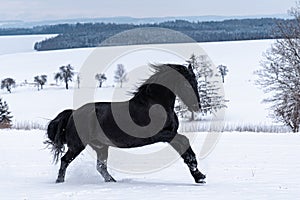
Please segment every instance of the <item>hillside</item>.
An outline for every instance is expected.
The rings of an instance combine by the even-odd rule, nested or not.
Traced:
[[[57,37],[42,41],[35,44],[35,49],[39,51],[47,50],[64,49],[89,47],[104,46],[136,45],[143,44],[179,43],[200,42],[225,41],[250,40],[281,38],[276,29],[278,23],[288,23],[292,20],[274,19],[269,18],[267,19],[256,19],[228,20],[217,22],[192,22],[181,20],[169,21],[156,24],[143,24],[139,25],[127,24],[112,24],[96,23],[68,25],[68,24],[56,26],[48,27],[49,31],[60,33]],[[132,30],[135,29],[135,34],[125,34],[121,40],[114,41],[106,40],[124,31]],[[190,37],[188,38],[183,38],[179,35],[172,34],[172,36],[168,36],[165,29],[176,31]],[[144,32],[143,28],[152,28]]]
[[[43,118],[51,119],[63,109],[73,107],[73,90],[65,91],[63,83],[60,87],[50,85],[55,83],[53,76],[60,66],[70,64],[75,67],[75,71],[78,72],[90,54],[93,52],[94,48],[75,49],[52,51],[16,53],[5,54],[0,56],[1,61],[0,65],[1,73],[0,79],[11,77],[17,80],[17,84],[23,83],[24,81],[33,82],[33,77],[37,75],[46,74],[48,77],[48,82],[44,90],[38,92],[36,87],[30,86],[18,87],[13,90],[12,94],[7,93],[4,89],[0,91],[0,96],[7,101],[14,117],[14,122],[38,122],[45,125],[48,121]],[[207,53],[216,65],[222,64],[227,65],[229,69],[229,73],[225,80],[224,88],[226,97],[229,101],[227,105],[226,114],[226,124],[254,124],[259,125],[272,124],[272,120],[268,116],[268,105],[260,103],[264,97],[264,93],[253,83],[256,77],[252,74],[259,67],[259,63],[263,53],[273,42],[273,40],[258,40],[254,41],[222,42],[206,43],[199,44]],[[144,50],[148,46],[138,46],[141,51],[134,52],[127,56],[123,57],[112,63],[110,68],[106,72],[108,79],[104,84],[104,88],[95,90],[95,101],[110,101],[114,90],[111,86],[115,84],[113,80],[113,76],[116,64],[123,63],[129,73],[135,66],[141,66],[150,63],[162,63],[171,62],[184,63],[184,60],[177,59],[160,51],[156,52]],[[13,36],[20,39],[15,41],[20,45],[23,37],[23,45],[28,40],[33,40],[28,37],[18,36]],[[132,91],[143,77],[137,77],[141,79],[133,83],[129,83],[127,91]],[[23,102],[27,102],[25,106],[19,103],[20,98]],[[119,48],[117,47],[105,47],[112,50]],[[35,39],[40,37],[33,36]],[[77,88],[74,84],[73,88]]]

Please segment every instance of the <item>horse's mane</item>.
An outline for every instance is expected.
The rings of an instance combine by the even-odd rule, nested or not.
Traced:
[[[177,64],[160,64],[158,65],[154,64],[150,64],[151,70],[154,73],[148,79],[144,80],[142,84],[138,87],[137,88],[132,94],[136,96],[137,95],[142,93],[144,94],[146,93],[147,95],[147,86],[154,83],[158,83],[157,79],[158,80],[162,80],[168,78],[168,72],[175,70],[181,74],[185,77],[189,76],[189,72],[186,66]]]

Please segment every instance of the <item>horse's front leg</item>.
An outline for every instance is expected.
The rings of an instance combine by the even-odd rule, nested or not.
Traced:
[[[205,183],[204,179],[207,177],[199,171],[197,167],[197,162],[195,154],[192,149],[190,145],[189,139],[185,136],[183,135],[177,134],[174,139],[173,139],[170,141],[169,142],[172,147],[180,154],[184,161],[187,165],[196,183]]]

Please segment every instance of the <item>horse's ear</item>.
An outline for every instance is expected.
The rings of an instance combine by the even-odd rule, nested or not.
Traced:
[[[193,70],[192,67],[191,62],[188,67],[188,69],[192,71]]]

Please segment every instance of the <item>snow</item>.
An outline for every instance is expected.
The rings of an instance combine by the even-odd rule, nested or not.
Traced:
[[[199,161],[201,170],[207,175],[207,184],[203,185],[195,184],[187,168],[180,159],[170,166],[154,173],[137,174],[129,173],[121,173],[113,169],[109,169],[111,173],[118,182],[114,183],[105,183],[96,170],[96,162],[91,153],[86,150],[69,166],[66,177],[66,182],[61,184],[54,184],[58,169],[58,165],[52,165],[51,155],[43,143],[45,136],[44,131],[26,131],[0,130],[0,149],[1,153],[0,166],[0,197],[6,199],[126,199],[235,199],[298,199],[300,192],[300,160],[298,159],[300,150],[300,134],[266,134],[244,133],[224,133],[213,153],[203,160]],[[200,150],[205,134],[199,134],[192,146],[197,154]],[[146,147],[140,148],[137,150],[133,149],[129,151],[145,152],[147,154],[149,148],[154,151],[164,144],[156,144]],[[115,155],[110,154],[110,159]],[[136,163],[141,165],[144,163]]]
[[[255,85],[255,81],[257,78],[254,74],[255,70],[259,69],[263,53],[274,43],[274,40],[260,40],[256,41],[242,41],[232,42],[210,43],[203,44],[201,45],[216,65],[222,64],[228,66],[229,70],[228,74],[225,78],[224,88],[226,97],[229,101],[227,105],[229,110],[226,110],[226,121],[230,121],[232,123],[250,123],[255,124],[266,123],[270,123],[273,121],[267,117],[269,113],[267,109],[267,105],[262,103],[262,101],[265,96],[262,90]]]
[[[37,130],[24,131],[10,130],[0,130],[0,199],[151,199],[298,199],[300,194],[300,160],[298,159],[300,150],[300,134],[236,133],[223,133],[215,148],[209,156],[199,161],[200,170],[207,175],[207,184],[203,185],[195,184],[191,175],[181,159],[162,169],[154,172],[137,174],[133,172],[122,173],[120,169],[110,168],[109,170],[118,183],[105,183],[96,170],[96,162],[92,151],[88,148],[79,156],[73,162],[68,169],[65,183],[59,184],[54,184],[59,165],[52,165],[52,155],[42,142],[46,139],[45,131]],[[11,95],[4,90],[0,90],[0,96],[8,103],[14,117],[14,123],[25,122],[35,122],[45,125],[62,110],[73,107],[73,96],[77,84],[71,83],[71,90],[65,90],[63,84],[59,86],[51,86],[53,75],[61,65],[72,64],[77,72],[93,50],[92,48],[38,52],[32,51],[33,42],[52,36],[11,36],[9,37],[0,37],[0,79],[11,76],[17,80],[18,87],[13,89]],[[226,123],[272,123],[268,116],[267,105],[261,103],[264,96],[263,92],[254,84],[255,77],[252,73],[258,68],[263,52],[267,50],[274,41],[269,39],[260,41],[252,41],[205,43],[200,44],[216,65],[222,64],[228,66],[229,74],[225,78],[224,86],[226,97],[230,101],[226,110]],[[160,57],[154,54],[137,52],[130,55],[140,58],[134,61],[134,65],[139,65],[156,62],[166,62],[174,59],[165,54]],[[113,95],[112,80],[105,82],[104,88],[95,90],[95,101],[110,101]],[[49,81],[44,90],[39,91],[33,86],[19,86],[23,81],[33,82],[33,76],[41,74],[48,75]],[[167,146],[161,143],[136,149],[126,149],[125,152],[140,154],[146,156]],[[191,144],[198,157],[207,133],[197,133],[197,139]],[[122,160],[124,166],[131,164],[141,166],[160,161],[148,159],[148,161],[139,163]],[[119,60],[128,68],[132,60],[131,56]],[[109,155],[109,164],[118,158],[112,149]],[[114,69],[106,74],[111,77]],[[181,62],[181,58],[175,58],[176,62]],[[126,86],[125,90],[133,89]],[[119,64],[116,62],[111,65]]]
[[[43,40],[47,38],[55,37],[57,35],[23,35],[19,36],[1,36],[0,39],[0,55],[11,54],[13,54],[23,52],[33,52],[34,50],[33,48],[35,43],[39,41]]]
[[[41,75],[45,74],[49,76],[50,83],[56,83],[53,79],[55,72],[58,72],[58,67],[72,63],[74,67],[79,68],[83,63],[87,57],[92,51],[92,49],[76,49],[74,50],[61,50],[45,52],[26,52],[11,54],[0,55],[1,61],[0,67],[1,69],[1,77],[7,77],[12,76],[19,83],[23,82],[26,80],[29,82],[33,82],[33,77],[37,75]]]

